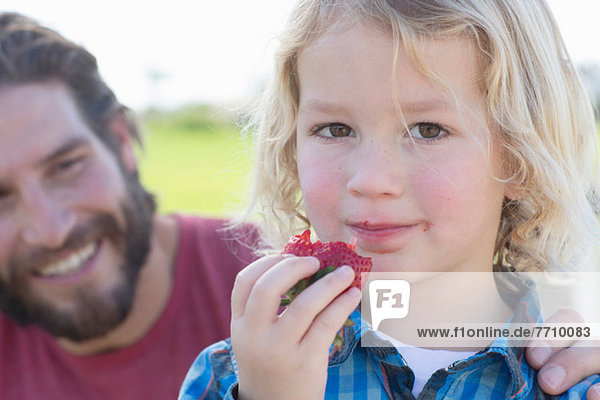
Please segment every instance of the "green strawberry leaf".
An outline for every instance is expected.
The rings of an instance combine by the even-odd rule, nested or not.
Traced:
[[[280,302],[280,307],[286,306],[290,304],[293,301],[290,298],[286,296],[287,297],[282,298]]]
[[[329,266],[319,270],[314,274],[310,277],[309,281],[307,286],[309,286],[326,275],[330,273],[336,269],[336,267],[334,266]]]
[[[286,292],[285,297],[280,300],[280,306],[285,306],[289,305],[294,298],[301,292],[309,286],[331,272],[337,268],[334,266],[329,266],[319,270],[308,279],[302,279],[298,281],[295,285]]]

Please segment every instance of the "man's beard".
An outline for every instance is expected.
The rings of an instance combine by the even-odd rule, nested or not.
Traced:
[[[122,218],[125,222],[125,227],[120,227],[115,216],[108,214],[98,214],[84,224],[73,229],[62,248],[54,251],[40,249],[25,256],[9,262],[9,276],[6,280],[0,280],[0,310],[8,316],[23,325],[32,324],[38,325],[56,337],[60,337],[79,342],[101,336],[112,330],[124,320],[131,309],[140,270],[145,264],[150,248],[150,242],[152,231],[152,207],[148,203],[148,195],[141,186],[137,177],[123,172],[127,189],[127,197],[121,205]],[[34,267],[46,264],[62,250],[76,250],[85,245],[102,240],[101,248],[110,243],[121,256],[122,262],[118,271],[120,275],[119,283],[107,293],[97,293],[84,286],[78,288],[71,302],[73,307],[69,310],[61,310],[50,302],[37,296],[29,284]]]

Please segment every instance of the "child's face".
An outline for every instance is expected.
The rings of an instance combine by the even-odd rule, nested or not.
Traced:
[[[309,219],[321,240],[347,240],[352,236],[357,237],[359,254],[374,257],[374,271],[490,271],[505,189],[492,175],[500,177],[500,147],[493,142],[488,160],[485,155],[488,146],[485,101],[478,87],[479,72],[474,48],[467,39],[425,40],[422,49],[424,61],[454,93],[460,105],[460,110],[448,92],[418,72],[401,49],[392,81],[393,41],[383,33],[360,26],[340,31],[329,31],[314,45],[300,55],[298,63],[300,94],[297,132],[297,161],[301,188]],[[404,121],[395,105],[394,96],[402,111]]]

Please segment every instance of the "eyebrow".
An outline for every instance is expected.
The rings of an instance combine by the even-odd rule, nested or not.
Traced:
[[[300,109],[306,111],[324,113],[326,114],[331,113],[346,113],[349,111],[344,107],[335,103],[328,102],[322,101],[318,99],[311,99],[300,105]]]
[[[400,105],[401,110],[404,111],[416,113],[430,111],[435,111],[449,107],[449,103],[443,100],[436,99],[434,100],[427,100],[417,101],[402,103]]]
[[[449,103],[444,100],[435,99],[431,100],[426,100],[412,101],[399,104],[401,112],[419,113],[431,111],[437,111],[449,107]],[[317,99],[307,100],[300,108],[304,111],[317,112],[326,114],[333,113],[348,113],[349,111],[341,105],[324,101]]]
[[[47,164],[55,160],[60,158],[66,154],[80,147],[85,147],[91,145],[89,139],[84,138],[80,137],[76,137],[68,140],[36,164],[41,165]]]

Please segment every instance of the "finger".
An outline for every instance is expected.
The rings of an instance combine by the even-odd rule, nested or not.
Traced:
[[[600,384],[596,384],[596,385],[591,386],[587,393],[587,400],[600,400]]]
[[[317,271],[320,265],[319,260],[313,257],[296,257],[294,256],[285,258],[268,270],[256,280],[248,299],[243,317],[252,323],[253,328],[261,329],[272,323],[278,312],[281,300],[281,296],[301,279],[309,277]]]
[[[544,340],[533,340],[529,342],[525,355],[528,363],[535,369],[539,369],[551,359],[553,355],[572,345],[576,341],[568,339],[563,340],[554,340],[550,343]],[[561,308],[549,317],[547,319],[544,323],[580,323],[585,322],[583,318],[576,310],[569,308]]]
[[[232,292],[231,299],[232,319],[236,319],[242,316],[244,312],[249,295],[256,282],[266,271],[285,258],[290,256],[276,255],[262,257],[249,265],[237,274]]]
[[[351,287],[340,295],[328,306],[323,310],[313,322],[305,336],[301,342],[301,347],[307,348],[307,351],[318,351],[327,352],[333,341],[337,332],[339,331],[352,312],[358,305],[361,298],[361,291],[355,287]]]
[[[553,395],[557,395],[562,393],[586,377],[600,371],[600,348],[594,347],[572,347],[554,354],[543,367],[540,371],[538,377],[538,382],[541,388],[547,393]]]
[[[278,328],[281,332],[280,334],[296,343],[300,341],[307,331],[317,316],[344,290],[351,284],[354,278],[354,273],[353,269],[347,266],[343,266],[326,275],[307,288],[299,295],[294,300],[288,307],[278,323]]]
[[[538,370],[551,358],[554,353],[553,349],[560,350],[565,348],[555,347],[550,347],[547,342],[539,340],[533,343],[529,343],[525,353],[526,359],[529,365],[533,368]]]

